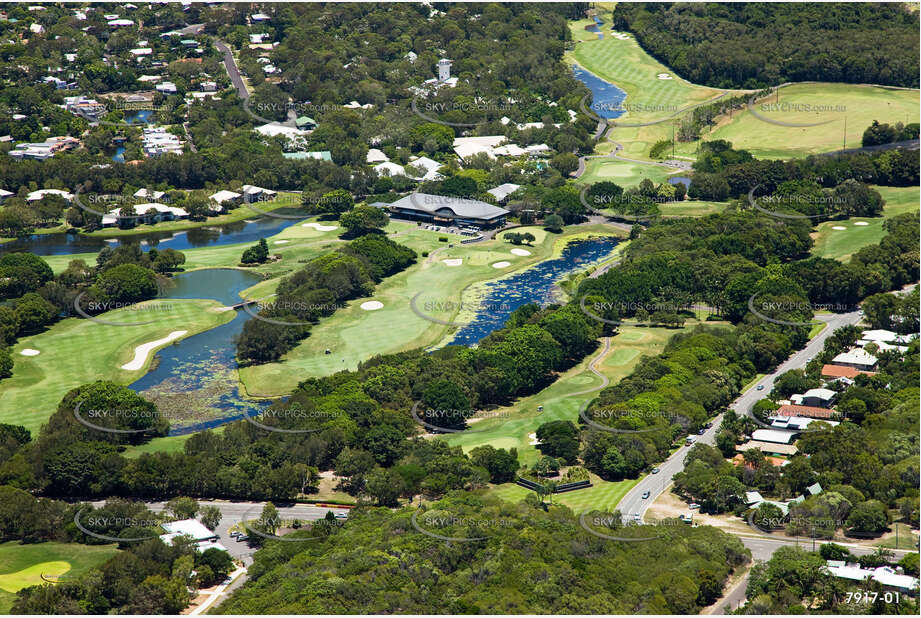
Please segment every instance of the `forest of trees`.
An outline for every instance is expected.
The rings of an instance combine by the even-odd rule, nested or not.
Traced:
[[[919,84],[919,14],[898,3],[861,4],[837,2],[829,3],[619,3],[614,10],[614,28],[633,32],[641,46],[654,57],[691,82],[717,88],[757,89],[789,82],[811,81],[879,84],[917,88]]]
[[[523,502],[515,504],[467,492],[457,492],[432,505],[417,520],[424,530],[428,517],[459,518],[464,524],[433,528],[436,532],[456,537],[487,537],[483,541],[449,543],[423,534],[411,524],[412,509],[390,510],[363,508],[350,514],[348,525],[321,541],[308,544],[272,542],[256,554],[249,581],[218,609],[221,614],[303,613],[457,613],[509,614],[522,613],[593,614],[694,614],[717,598],[727,577],[750,558],[739,540],[710,527],[669,526],[657,540],[622,544],[594,536],[581,527],[577,516],[565,507],[551,507],[549,512]]]

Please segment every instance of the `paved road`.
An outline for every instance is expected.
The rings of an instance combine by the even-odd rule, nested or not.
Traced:
[[[753,561],[767,561],[779,547],[786,545],[791,546],[799,546],[811,550],[813,546],[813,540],[808,538],[791,538],[787,537],[771,538],[744,537],[737,535],[752,553]],[[745,602],[749,576],[747,574],[738,584],[728,591],[725,597],[718,602],[711,614],[725,614],[729,611],[737,608]],[[846,546],[853,555],[865,555],[875,553],[875,548],[845,543],[835,542],[840,545]],[[890,550],[896,558],[902,558],[909,550]],[[814,545],[817,549],[821,543],[827,542],[816,540]]]
[[[215,46],[223,55],[223,61],[228,74],[241,99],[245,99],[250,96],[247,90],[243,79],[235,63],[231,48],[225,43],[215,39]]]
[[[803,350],[797,352],[784,362],[771,374],[764,377],[739,396],[730,407],[739,414],[748,414],[753,404],[771,391],[776,377],[789,370],[803,367],[824,348],[825,340],[837,329],[848,324],[856,324],[861,318],[857,311],[848,313],[817,316],[818,320],[825,321],[829,325],[808,343]],[[659,474],[646,476],[619,501],[618,507],[625,516],[632,518],[636,512],[642,517],[649,506],[662,493],[671,482],[672,477],[683,469],[685,456],[691,447],[685,445],[659,466]],[[712,427],[706,430],[702,436],[698,436],[698,442],[713,445],[722,420],[722,414],[714,419]],[[650,491],[650,497],[644,500],[641,496],[646,491]],[[760,385],[764,385],[761,391],[756,388]]]

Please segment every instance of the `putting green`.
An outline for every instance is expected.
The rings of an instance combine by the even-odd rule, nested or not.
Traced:
[[[919,187],[891,187],[873,186],[886,201],[881,218],[856,217],[843,220],[829,221],[819,224],[813,234],[814,243],[812,254],[817,256],[846,261],[860,248],[877,243],[887,234],[882,225],[886,219],[909,212],[917,212],[919,208]],[[867,222],[866,226],[857,226],[854,222]],[[834,227],[845,227],[845,230],[835,230]]]
[[[0,574],[0,589],[9,592],[16,592],[23,588],[31,586],[40,585],[46,581],[41,577],[44,576],[52,580],[57,578],[71,570],[71,564],[66,561],[49,561],[30,566],[15,573]]]
[[[680,175],[681,170],[677,168],[669,168],[661,166],[630,162],[606,157],[602,158],[595,158],[586,159],[586,171],[579,177],[578,182],[582,184],[610,181],[626,188],[636,186],[646,178],[657,184],[665,183],[671,176]]]
[[[43,423],[56,409],[65,393],[78,386],[98,380],[110,380],[123,384],[129,384],[143,375],[156,353],[149,354],[142,370],[128,371],[119,367],[133,359],[136,346],[163,338],[173,331],[186,330],[185,338],[227,322],[234,317],[234,312],[215,312],[221,303],[210,300],[171,299],[150,301],[143,306],[169,308],[157,312],[152,324],[125,326],[106,325],[86,319],[70,318],[60,321],[44,332],[20,339],[13,348],[14,367],[12,376],[0,382],[0,422],[25,426],[35,435]],[[97,316],[107,321],[128,323],[146,321],[145,313],[121,309]],[[23,357],[19,352],[26,347],[42,351],[39,356]]]
[[[0,614],[8,614],[15,599],[15,592],[29,586],[42,584],[41,575],[54,579],[62,576],[66,580],[80,577],[91,569],[99,566],[119,552],[114,544],[93,546],[71,543],[48,542],[31,544],[22,544],[12,541],[0,544]]]

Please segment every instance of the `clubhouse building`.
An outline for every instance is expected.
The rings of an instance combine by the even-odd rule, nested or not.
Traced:
[[[471,226],[481,228],[494,228],[504,224],[509,211],[491,204],[479,200],[419,193],[413,193],[390,204],[389,209],[392,215],[396,217],[424,221],[447,226]]]

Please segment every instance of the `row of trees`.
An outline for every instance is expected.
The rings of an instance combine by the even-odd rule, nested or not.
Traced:
[[[849,153],[829,155],[813,155],[805,158],[785,161],[753,159],[746,151],[733,149],[728,141],[704,142],[701,148],[702,154],[701,160],[695,163],[695,172],[687,195],[693,199],[724,201],[728,198],[746,198],[751,189],[755,189],[755,198],[771,195],[786,181],[811,181],[826,189],[834,189],[849,181],[887,186],[913,186],[919,183],[919,160],[915,153],[902,148],[868,153]],[[845,214],[860,205],[848,198],[848,191],[841,189],[835,204]],[[794,202],[784,206],[791,212],[797,209]]]
[[[406,268],[417,260],[415,251],[398,244],[381,234],[368,234],[352,241],[343,248],[313,259],[301,269],[282,279],[279,284],[272,302],[262,306],[258,316],[246,322],[236,342],[238,358],[247,363],[261,363],[275,361],[309,333],[311,323],[315,323],[322,317],[330,316],[348,300],[371,295],[377,282]],[[364,208],[386,217],[379,209],[368,207],[357,207],[351,211],[342,215],[343,219]],[[362,218],[359,229],[363,231],[368,223]],[[250,257],[251,249],[246,249],[244,260]],[[359,213],[354,217],[361,218],[363,214]]]

